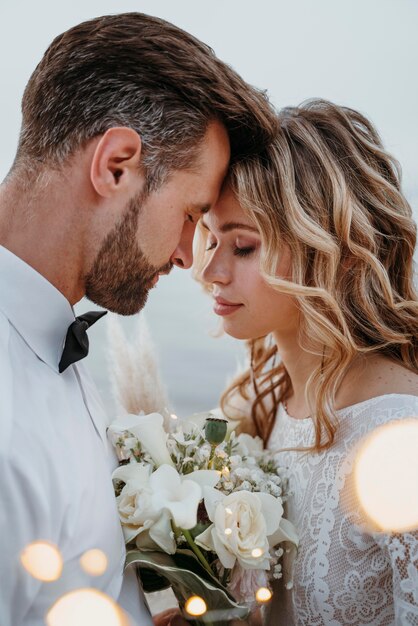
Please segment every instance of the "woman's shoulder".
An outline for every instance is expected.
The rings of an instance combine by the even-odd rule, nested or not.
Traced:
[[[378,356],[371,356],[356,364],[343,384],[337,402],[337,409],[361,408],[367,405],[375,410],[389,406],[398,407],[414,404],[418,398],[418,372],[411,371],[399,363],[393,361],[386,357]]]

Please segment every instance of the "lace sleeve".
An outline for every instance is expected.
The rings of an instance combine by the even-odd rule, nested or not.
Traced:
[[[395,620],[395,626],[418,626],[418,531],[413,532],[388,534],[378,533],[374,534],[374,538],[386,555],[391,565],[393,582],[393,597]]]

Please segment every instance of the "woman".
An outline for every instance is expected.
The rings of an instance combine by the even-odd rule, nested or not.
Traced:
[[[308,625],[418,624],[418,532],[382,533],[364,525],[357,500],[348,489],[356,447],[365,435],[384,423],[418,415],[418,301],[413,284],[413,255],[417,233],[409,205],[401,192],[397,162],[384,151],[379,137],[370,122],[355,111],[318,100],[280,112],[280,129],[275,142],[261,160],[235,165],[216,207],[203,218],[204,257],[199,253],[197,271],[215,299],[214,311],[222,318],[224,330],[233,337],[248,340],[252,364],[224,394],[222,402],[226,415],[237,419],[241,399],[250,409],[241,411],[241,429],[262,437],[266,446],[279,452],[279,458],[289,470],[290,495],[287,514],[300,534],[300,545],[287,591],[283,584],[273,598],[269,623]]]

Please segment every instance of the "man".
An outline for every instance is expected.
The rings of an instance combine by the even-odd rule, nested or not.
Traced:
[[[233,70],[217,59],[207,46],[167,22],[137,13],[99,17],[74,27],[54,40],[30,79],[23,97],[21,134],[14,165],[0,188],[0,531],[0,623],[4,626],[42,626],[50,609],[63,595],[81,587],[94,587],[119,600],[140,624],[152,623],[131,572],[122,586],[124,547],[109,476],[115,462],[106,447],[104,414],[92,383],[80,360],[87,352],[85,332],[93,317],[75,320],[72,306],[85,295],[102,307],[126,316],[143,308],[150,288],[175,265],[186,269],[192,264],[192,240],[197,218],[215,203],[230,160],[246,158],[263,149],[274,133],[276,118],[263,94],[245,84]],[[53,582],[45,582],[22,567],[21,556],[26,547],[40,540],[52,542],[62,554],[63,569]],[[107,555],[107,569],[99,578],[88,575],[80,565],[80,557],[91,548],[99,548]]]

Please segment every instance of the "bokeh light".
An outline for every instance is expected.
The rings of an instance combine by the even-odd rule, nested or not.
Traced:
[[[264,587],[261,587],[257,590],[256,595],[256,600],[261,603],[264,603],[270,601],[272,597],[272,593],[271,592],[268,588]]]
[[[259,548],[254,548],[252,551],[252,557],[257,558],[261,557],[263,555],[264,551],[263,549]]]
[[[206,613],[207,609],[207,605],[203,598],[196,596],[191,596],[187,601],[185,605],[185,609],[188,614],[192,616],[200,616]]]
[[[51,608],[48,612],[46,618],[46,622],[47,626],[91,626],[95,625],[106,626],[128,626],[129,622],[126,616],[117,604],[107,595],[95,589],[84,588],[73,591],[62,596]]]
[[[224,532],[226,536],[227,535],[231,535],[232,533],[232,529],[230,528],[226,528]]]
[[[377,429],[364,441],[355,461],[354,478],[357,496],[364,513],[380,530],[389,531],[404,531],[418,527],[418,420],[413,418],[387,424]]]
[[[33,577],[44,582],[52,582],[58,579],[61,575],[63,567],[63,560],[60,552],[56,546],[49,542],[45,541],[38,541],[30,544],[21,552],[20,559],[23,566],[29,573]]]
[[[92,549],[85,552],[80,559],[80,564],[83,570],[87,573],[93,576],[100,576],[104,574],[107,568],[108,560],[106,554],[102,550],[98,549]]]

